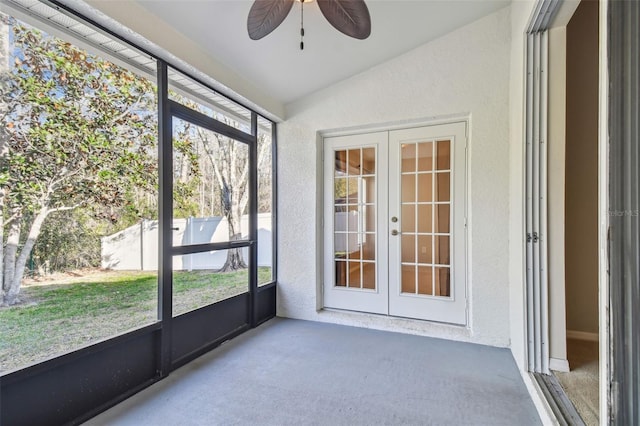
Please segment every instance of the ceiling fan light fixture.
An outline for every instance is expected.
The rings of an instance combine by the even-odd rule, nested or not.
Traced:
[[[368,38],[371,32],[371,20],[369,12],[364,0],[318,0],[318,5],[322,13],[332,26],[344,34],[354,38],[362,40]],[[295,1],[301,3],[301,27],[303,22],[303,13],[302,9],[305,3],[309,3],[314,0],[255,0],[249,12],[247,23],[248,34],[252,40],[258,40],[266,36],[281,24],[289,13]],[[301,28],[301,37],[305,31]],[[301,41],[301,50],[303,45]]]

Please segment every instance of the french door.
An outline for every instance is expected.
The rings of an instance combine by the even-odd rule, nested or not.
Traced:
[[[466,123],[449,124],[355,135],[325,138],[324,157],[325,188],[324,193],[324,307],[460,324],[466,324],[465,199]]]

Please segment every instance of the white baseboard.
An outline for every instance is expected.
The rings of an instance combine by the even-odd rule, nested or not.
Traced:
[[[566,332],[566,336],[568,339],[572,339],[597,342],[599,341],[599,334],[597,333],[586,332],[573,330],[567,330]]]
[[[568,360],[564,359],[552,358],[550,358],[549,366],[550,370],[552,370],[560,372],[570,372],[570,370]]]

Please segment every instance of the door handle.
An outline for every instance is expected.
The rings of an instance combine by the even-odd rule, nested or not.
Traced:
[[[391,235],[395,236],[399,234],[398,230],[394,229],[391,231]]]

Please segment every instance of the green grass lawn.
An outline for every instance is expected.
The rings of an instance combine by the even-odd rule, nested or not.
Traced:
[[[155,322],[157,314],[157,277],[155,272],[144,272],[104,271],[67,281],[48,283],[44,285],[31,285],[22,289],[21,297],[26,303],[12,307],[0,308],[0,373],[23,367],[74,350],[91,343]],[[208,271],[174,272],[173,287],[174,291],[173,306],[174,316],[248,291],[248,270],[229,273],[215,273]],[[269,268],[259,268],[259,282],[269,282],[271,272]]]

